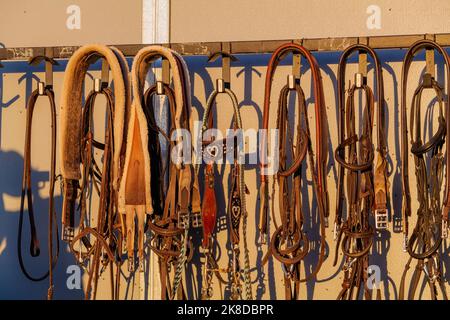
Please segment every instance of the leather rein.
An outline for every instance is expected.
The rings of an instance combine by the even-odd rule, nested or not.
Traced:
[[[430,289],[432,299],[437,300],[439,289],[443,299],[448,300],[442,276],[442,264],[440,253],[442,239],[447,237],[448,229],[448,214],[450,206],[449,181],[450,165],[448,156],[446,165],[446,176],[443,205],[441,202],[441,189],[444,178],[444,152],[448,155],[450,151],[450,145],[446,139],[450,128],[449,115],[450,99],[448,95],[450,91],[450,80],[446,83],[447,97],[444,101],[444,92],[434,77],[434,70],[427,69],[413,95],[410,113],[411,152],[414,158],[418,200],[419,204],[416,224],[408,240],[408,219],[411,215],[411,200],[409,187],[408,166],[408,142],[407,138],[408,124],[406,101],[408,71],[415,55],[422,50],[430,50],[433,55],[435,51],[439,52],[444,58],[447,74],[450,72],[450,58],[443,48],[431,40],[421,40],[413,44],[409,49],[403,61],[402,74],[401,126],[402,140],[401,138],[402,164],[403,172],[402,176],[403,194],[403,220],[404,250],[408,252],[410,256],[403,273],[400,286],[399,300],[405,299],[406,275],[413,259],[417,260],[417,265],[413,274],[407,298],[413,300],[423,272]],[[438,122],[438,129],[427,142],[423,141],[421,117],[421,100],[423,92],[428,89],[434,91],[439,109]],[[442,151],[444,143],[446,143],[446,150]]]
[[[339,243],[341,246],[345,261],[343,266],[344,278],[338,299],[358,299],[363,288],[365,297],[370,300],[372,296],[372,289],[368,284],[369,253],[373,243],[376,230],[386,229],[388,224],[387,205],[386,206],[388,184],[387,179],[387,145],[384,120],[384,96],[382,70],[377,54],[370,47],[360,44],[348,47],[343,53],[339,63],[338,72],[339,118],[339,144],[335,152],[335,158],[339,166],[335,228],[336,252],[334,263],[336,266]],[[375,109],[373,92],[366,82],[366,70],[361,70],[355,76],[355,81],[348,91],[347,102],[345,95],[345,71],[348,58],[355,52],[371,56],[373,62],[377,88],[376,98],[377,102],[377,134],[378,146],[375,151],[372,135]],[[356,131],[356,123],[355,94],[359,90],[365,98],[365,107],[362,112],[361,136]],[[347,209],[346,220],[342,221],[345,200]],[[347,175],[347,198],[344,192],[344,180]],[[375,229],[371,226],[370,221],[372,215],[375,219]],[[381,299],[381,289],[377,287],[377,299]],[[378,162],[375,167],[375,153],[377,153]]]
[[[319,67],[315,59],[310,52],[300,45],[290,43],[281,46],[274,52],[269,63],[266,76],[263,121],[263,129],[269,130],[269,114],[272,80],[277,66],[282,58],[289,53],[300,55],[308,61],[312,74],[312,84],[314,89],[316,125],[316,159],[314,159],[306,107],[305,96],[299,82],[299,76],[291,78],[281,90],[279,98],[277,122],[277,127],[279,131],[279,170],[276,176],[279,189],[279,211],[282,225],[276,225],[275,215],[273,218],[276,228],[271,237],[269,252],[265,260],[271,255],[282,263],[284,273],[285,293],[286,299],[298,299],[300,283],[316,278],[325,257],[325,229],[329,213],[326,180],[326,158],[327,154],[326,119],[322,80]],[[305,218],[303,212],[301,191],[302,187],[302,169],[306,154],[308,154],[309,166],[312,173],[312,179],[320,220],[320,251],[318,263],[312,272],[301,280],[300,273],[300,264],[309,252],[310,244],[303,227]],[[297,140],[295,145],[291,142],[290,152],[293,164],[287,167],[288,151],[287,137],[293,137],[289,129],[288,104],[288,92],[296,92],[299,109],[298,113]],[[261,160],[262,166],[260,196],[261,200],[260,231],[263,243],[268,231],[268,180],[263,171],[265,167],[265,162]],[[262,157],[265,157],[268,145],[264,138],[261,145]]]
[[[56,220],[56,212],[54,206],[54,190],[56,179],[56,175],[55,171],[56,165],[56,110],[53,87],[53,83],[48,83],[40,82],[38,88],[33,91],[28,99],[26,111],[26,124],[22,186],[17,244],[19,264],[22,272],[28,280],[37,282],[49,278],[49,286],[47,295],[47,299],[51,300],[53,296],[53,270],[57,262],[59,254],[59,239],[58,226]],[[27,269],[25,265],[22,252],[23,223],[26,197],[30,228],[31,239],[30,248],[30,253],[31,257],[36,257],[40,256],[40,245],[36,229],[36,225],[34,216],[32,183],[31,178],[31,142],[33,114],[37,100],[40,96],[48,98],[51,120],[51,154],[49,178],[48,222],[48,253],[49,257],[48,266],[48,271],[44,274],[40,276],[33,276]],[[37,56],[30,61],[30,65],[45,59],[46,63],[46,69],[48,64],[54,65],[58,64],[53,59],[42,56]],[[54,240],[56,243],[56,253],[54,247]]]

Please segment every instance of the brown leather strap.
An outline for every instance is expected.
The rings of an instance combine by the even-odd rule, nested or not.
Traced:
[[[402,67],[401,90],[402,95],[401,102],[401,129],[402,133],[401,146],[402,171],[403,213],[403,233],[405,238],[404,242],[407,243],[408,229],[408,217],[411,216],[411,199],[409,187],[408,164],[408,149],[407,126],[407,111],[406,107],[407,91],[407,77],[411,63],[415,55],[420,51],[426,49],[433,49],[440,53],[444,59],[447,73],[450,72],[450,58],[444,49],[436,43],[430,40],[419,40],[411,46],[405,56]],[[445,193],[442,211],[442,217],[443,221],[448,220],[448,214],[450,206],[450,185],[449,181],[450,173],[450,160],[447,156],[446,174]],[[450,81],[447,81],[446,89],[447,93],[447,98],[445,102],[445,118],[448,119],[449,113],[448,109],[450,104],[450,97],[448,94],[450,91]],[[446,132],[450,132],[450,121],[446,121]],[[447,144],[446,153],[450,154],[450,144]]]
[[[269,253],[282,262],[286,277],[291,280],[286,282],[286,299],[296,298],[297,283],[316,278],[325,257],[325,229],[329,213],[326,180],[327,146],[326,125],[326,119],[322,80],[317,62],[310,52],[300,45],[288,43],[283,45],[276,49],[270,60],[266,75],[263,120],[263,129],[269,130],[269,115],[272,81],[276,68],[282,58],[289,53],[298,54],[307,59],[311,69],[315,103],[316,141],[315,147],[316,163],[314,160],[310,135],[304,95],[297,80],[294,88],[284,87],[280,93],[277,126],[280,130],[279,136],[280,160],[280,171],[278,175],[278,179],[280,194],[279,200],[282,225],[278,227],[272,237]],[[321,236],[319,260],[314,270],[304,279],[300,279],[298,275],[299,264],[309,251],[309,242],[302,230],[303,219],[300,188],[301,184],[300,178],[302,165],[306,153],[308,153],[309,166],[312,171],[314,189],[320,220],[320,232]],[[299,103],[300,110],[299,114],[300,120],[298,127],[296,150],[291,150],[293,163],[288,169],[286,166],[287,136],[293,136],[288,133],[287,96],[289,91],[295,89]],[[268,218],[268,182],[265,170],[266,166],[265,157],[267,150],[267,131],[261,142],[261,186],[260,190],[261,208],[260,223],[259,228],[262,239],[266,238]],[[288,180],[293,174],[293,190],[288,190]],[[294,293],[288,288],[292,288],[291,281],[294,285]],[[304,131],[300,128],[304,126]]]
[[[42,94],[48,98],[51,118],[51,154],[49,178],[48,232],[48,252],[49,256],[48,271],[42,275],[37,277],[31,275],[24,265],[22,252],[23,219],[25,208],[25,196],[27,200],[27,205],[30,227],[31,238],[30,249],[30,255],[37,258],[40,254],[40,247],[34,217],[33,198],[33,194],[31,178],[31,146],[32,124],[33,114],[37,99],[40,95],[38,88],[32,92],[27,102],[25,142],[24,151],[24,161],[19,221],[17,246],[19,263],[21,269],[26,278],[32,281],[40,281],[49,277],[49,282],[48,299],[52,299],[53,289],[53,268],[55,267],[59,254],[58,227],[56,221],[56,212],[54,206],[54,189],[56,178],[55,170],[56,162],[56,110],[53,90],[47,86]],[[53,243],[56,239],[56,253]]]
[[[413,258],[418,261],[410,285],[408,299],[413,299],[423,270],[430,287],[432,299],[437,299],[437,288],[443,287],[440,271],[439,249],[447,231],[448,209],[450,205],[449,186],[450,161],[447,156],[446,168],[447,172],[445,186],[443,209],[440,204],[441,198],[440,192],[443,180],[444,157],[442,149],[445,142],[447,146],[447,154],[450,148],[446,140],[450,127],[450,121],[448,121],[450,100],[448,93],[450,89],[450,81],[447,81],[447,97],[444,104],[444,96],[443,91],[430,72],[425,73],[420,84],[414,92],[410,113],[411,151],[414,157],[418,201],[419,205],[416,225],[409,240],[408,236],[408,218],[411,214],[411,200],[409,188],[408,165],[409,150],[407,137],[408,125],[406,101],[407,85],[407,78],[410,66],[415,55],[421,50],[431,50],[439,52],[444,57],[447,73],[450,72],[450,58],[444,49],[434,42],[429,40],[420,40],[413,44],[409,49],[403,61],[402,74],[401,125],[402,137],[401,141],[402,163],[403,209],[403,223],[404,245],[410,256],[402,277],[400,299],[404,297],[406,273]],[[426,143],[422,141],[421,99],[422,93],[426,89],[432,89],[436,95],[439,108],[438,129]],[[444,288],[442,298],[447,299]],[[427,157],[431,158],[427,167]]]
[[[365,299],[371,299],[372,293],[367,287],[367,268],[374,235],[374,228],[369,224],[370,216],[374,214],[377,228],[379,227],[378,216],[382,210],[385,219],[382,228],[387,228],[387,208],[386,204],[388,188],[386,167],[387,146],[384,121],[384,99],[382,69],[377,55],[371,48],[365,45],[358,44],[349,47],[343,52],[338,66],[339,144],[335,152],[335,158],[339,165],[335,231],[338,232],[334,265],[337,263],[338,248],[340,242],[344,258],[343,272],[344,276],[343,291],[338,295],[338,299],[358,299],[363,287]],[[372,138],[372,134],[374,122],[373,118],[375,109],[372,89],[366,83],[366,73],[359,73],[355,75],[355,83],[349,87],[347,101],[345,91],[345,74],[348,58],[356,52],[372,56],[377,88],[377,113],[378,161],[375,172],[375,145]],[[355,95],[356,91],[361,91],[365,100],[365,106],[362,110],[362,120],[360,134],[356,126],[356,113],[359,108],[355,107]],[[345,200],[347,209],[346,221],[342,222],[343,210]],[[344,179],[346,175],[347,181],[346,196],[344,190]]]
[[[119,195],[119,210],[127,215],[127,220],[132,220],[131,213],[125,211],[123,207],[130,204],[143,206],[148,217],[146,224],[154,232],[149,245],[158,256],[161,275],[162,299],[170,299],[184,297],[183,274],[185,263],[193,254],[192,245],[188,237],[191,213],[199,213],[200,208],[197,181],[192,178],[192,168],[187,162],[175,163],[172,154],[178,150],[177,141],[172,141],[174,134],[179,134],[181,129],[190,130],[190,84],[186,66],[180,55],[169,49],[159,46],[149,46],[142,49],[135,57],[132,69],[132,82],[134,98],[129,122],[127,151],[125,157],[125,167]],[[144,93],[144,87],[147,74],[152,62],[162,57],[168,63],[172,77],[172,89],[169,83],[161,82],[153,84]],[[160,128],[156,122],[154,99],[156,95],[168,97],[167,130]],[[159,137],[167,138],[167,156],[163,155]],[[126,240],[130,247],[135,240],[133,232],[128,232]],[[143,193],[138,199],[131,201],[136,192]],[[142,187],[135,183],[139,178],[143,180]],[[143,239],[139,236],[139,246],[143,246]],[[142,228],[142,220],[137,227]],[[184,154],[191,150],[183,150]]]

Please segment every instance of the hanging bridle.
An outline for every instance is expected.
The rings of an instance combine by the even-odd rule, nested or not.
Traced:
[[[432,299],[437,299],[440,289],[443,299],[448,300],[442,274],[440,254],[442,239],[448,237],[448,215],[450,207],[449,179],[450,169],[449,163],[450,145],[446,138],[450,128],[450,124],[448,120],[450,103],[450,81],[447,80],[447,96],[444,102],[444,91],[435,79],[434,62],[434,52],[438,51],[444,58],[447,74],[450,74],[450,58],[444,49],[436,43],[430,40],[420,40],[413,44],[409,49],[404,59],[402,68],[401,129],[402,137],[401,141],[403,200],[403,220],[404,250],[408,252],[410,256],[403,273],[400,286],[399,299],[405,299],[405,285],[407,272],[413,259],[417,259],[417,264],[411,280],[410,288],[407,298],[413,300],[423,271],[430,288]],[[408,166],[408,120],[406,103],[407,83],[407,77],[411,63],[415,55],[422,50],[426,50],[427,68],[419,85],[413,95],[410,114],[411,152],[414,158],[418,200],[419,204],[416,226],[408,240],[408,219],[411,215],[411,200],[409,187]],[[439,108],[438,129],[427,142],[423,142],[421,118],[421,102],[422,94],[428,88],[435,92]],[[447,153],[446,174],[444,196],[444,202],[441,206],[441,189],[444,178],[444,153]],[[442,151],[444,143],[446,143],[446,151]],[[432,124],[430,120],[429,125],[432,129]]]
[[[134,232],[134,220],[136,214],[138,221],[138,247],[140,271],[143,271],[144,245],[144,230],[146,222],[151,231],[150,246],[159,258],[162,299],[185,299],[186,295],[183,283],[183,272],[186,262],[190,260],[193,253],[191,242],[188,237],[190,223],[200,212],[199,194],[196,179],[192,179],[192,166],[187,162],[182,161],[178,163],[168,157],[179,150],[173,137],[181,130],[190,130],[190,83],[187,68],[181,56],[172,50],[159,46],[149,46],[140,50],[134,58],[132,71],[133,101],[130,114],[124,172],[120,190],[119,205],[121,212],[126,215],[126,234],[129,259],[129,266],[133,266]],[[155,107],[153,103],[154,94],[161,96],[165,95],[168,99],[168,127],[165,131],[157,125],[154,116]],[[151,62],[159,58],[163,59],[163,81],[158,81],[144,92],[145,81]],[[168,141],[167,157],[162,154],[159,134]],[[183,155],[190,152],[191,146],[186,137],[182,136],[184,144]],[[169,66],[172,73],[173,89],[170,87]]]
[[[238,60],[233,56],[224,52],[219,52],[210,56],[208,61],[213,61],[222,55],[222,78],[218,79],[216,87],[208,98],[206,107],[203,117],[201,133],[202,141],[202,156],[205,161],[204,172],[204,190],[202,202],[203,249],[205,257],[203,268],[203,280],[201,294],[202,299],[209,299],[213,297],[212,277],[215,273],[221,283],[226,283],[219,273],[224,272],[229,274],[230,294],[230,299],[237,300],[242,298],[240,256],[240,225],[242,219],[242,228],[244,252],[244,266],[242,275],[245,286],[245,300],[252,300],[252,290],[251,286],[249,252],[247,242],[247,224],[246,195],[248,191],[245,184],[243,160],[240,154],[238,136],[234,134],[222,140],[213,140],[211,135],[207,136],[207,130],[213,128],[213,115],[212,108],[219,94],[224,94],[230,98],[233,109],[233,125],[234,133],[242,131],[242,122],[238,102],[235,94],[230,88],[230,62]],[[232,255],[231,268],[220,269],[214,255],[213,246],[217,241],[213,235],[217,220],[217,206],[215,192],[215,169],[214,160],[223,159],[226,153],[232,153],[233,165],[231,171],[231,187],[229,191],[229,198],[227,210],[227,227],[231,244]],[[196,174],[199,175],[200,163],[196,167]]]
[[[56,162],[56,111],[53,87],[53,65],[59,65],[56,61],[50,57],[44,56],[36,56],[30,60],[29,64],[33,65],[37,65],[45,60],[46,82],[38,82],[38,88],[33,91],[30,96],[27,103],[26,118],[26,125],[22,187],[19,221],[17,249],[20,268],[27,279],[34,281],[40,281],[49,277],[49,285],[47,297],[50,301],[53,296],[53,268],[55,267],[59,254],[59,239],[58,226],[56,220],[56,212],[54,208],[54,189],[56,178],[55,170]],[[31,238],[30,249],[30,255],[37,258],[40,254],[40,247],[34,218],[33,199],[33,194],[31,178],[31,141],[33,112],[39,96],[45,96],[48,98],[50,110],[52,135],[51,136],[51,156],[49,178],[48,225],[48,245],[49,263],[48,270],[44,275],[37,277],[33,276],[26,268],[23,260],[22,249],[23,218],[25,207],[25,196],[27,200],[27,206],[29,218]],[[56,251],[54,254],[54,239],[56,242]]]
[[[279,140],[279,170],[276,176],[278,181],[279,191],[279,211],[281,222],[279,226],[273,218],[276,230],[272,233],[268,255],[273,255],[283,266],[286,299],[298,299],[300,283],[316,278],[325,257],[325,230],[329,213],[326,179],[326,164],[327,160],[326,113],[323,94],[323,88],[320,70],[316,61],[312,54],[301,45],[288,43],[276,49],[270,60],[266,76],[263,121],[263,128],[266,132],[266,137],[261,143],[261,184],[260,195],[261,201],[260,232],[263,243],[268,232],[268,182],[265,170],[267,165],[264,158],[268,149],[267,137],[269,126],[269,115],[272,80],[277,66],[282,58],[289,53],[294,54],[293,75],[288,76],[288,84],[281,89],[277,115],[277,125]],[[301,190],[302,186],[301,174],[307,153],[311,172],[320,220],[320,251],[318,263],[313,271],[303,279],[300,278],[300,265],[309,252],[310,244],[306,234],[303,230],[304,219]],[[314,90],[316,125],[316,162],[314,159],[306,107],[305,96],[300,85],[300,60],[303,56],[309,63],[312,74],[312,85]],[[296,93],[299,106],[296,145],[292,141],[290,151],[293,160],[291,165],[287,166],[288,152],[287,139],[294,137],[289,128],[288,105],[288,97],[290,91]],[[275,213],[272,208],[272,214],[275,219]]]
[[[372,246],[375,233],[370,223],[371,216],[375,217],[375,229],[382,230],[388,228],[387,197],[388,186],[387,175],[387,144],[385,131],[384,108],[384,98],[382,69],[378,57],[372,48],[362,44],[357,44],[351,46],[344,51],[340,60],[338,70],[339,120],[339,144],[335,152],[335,158],[339,165],[336,218],[335,225],[336,254],[334,264],[336,266],[339,246],[341,243],[345,261],[343,266],[344,278],[338,299],[358,299],[363,288],[365,299],[371,299],[373,287],[368,284],[369,253]],[[374,97],[372,89],[367,85],[367,55],[372,56],[377,88],[376,96],[377,100],[377,163],[375,167],[375,147],[372,136],[374,121]],[[345,95],[345,73],[348,58],[356,51],[359,55],[359,72],[355,74],[355,83],[349,87],[347,101]],[[356,122],[355,95],[359,90],[365,99],[365,107],[362,111],[361,135],[357,132]],[[344,192],[344,183],[345,173],[347,177],[347,198]],[[343,223],[344,203],[346,199],[346,219]],[[377,287],[377,299],[381,299],[381,289]]]
[[[83,46],[74,53],[67,66],[61,106],[62,115],[61,136],[61,169],[64,180],[63,228],[63,240],[68,242],[71,250],[78,262],[89,275],[85,291],[85,299],[96,299],[98,282],[102,272],[109,268],[112,300],[119,298],[120,265],[122,246],[122,222],[117,210],[117,188],[121,170],[124,150],[124,126],[129,103],[128,70],[125,58],[117,49],[97,45]],[[104,142],[95,141],[93,131],[93,109],[97,95],[104,95],[106,102],[106,124]],[[89,66],[98,60],[102,58],[102,78],[94,80],[94,89],[88,94],[83,108],[81,108],[82,82]],[[97,216],[93,219],[90,203],[94,191],[99,197]],[[79,224],[75,231],[75,205],[77,201],[80,212]],[[101,167],[94,158],[95,150],[103,151]],[[109,70],[112,71],[114,83],[114,94],[109,87]],[[114,265],[116,267],[114,280]],[[81,175],[79,169],[81,163]]]

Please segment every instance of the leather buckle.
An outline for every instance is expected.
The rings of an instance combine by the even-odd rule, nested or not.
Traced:
[[[195,228],[202,227],[202,217],[201,213],[194,213],[192,214],[191,215],[192,227]]]
[[[380,230],[389,228],[388,227],[388,211],[385,209],[375,209],[375,223],[376,229]]]
[[[178,214],[178,228],[181,229],[188,229],[189,227],[190,222],[189,219],[189,213],[186,211],[179,211]]]

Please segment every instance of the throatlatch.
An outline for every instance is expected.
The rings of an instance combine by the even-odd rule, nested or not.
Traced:
[[[54,188],[56,180],[55,168],[56,166],[56,110],[53,87],[53,66],[58,64],[52,57],[52,50],[46,50],[46,56],[36,56],[29,60],[29,64],[34,66],[39,65],[43,60],[45,63],[45,82],[38,82],[38,88],[31,93],[27,103],[25,140],[24,153],[24,162],[22,184],[17,247],[19,263],[21,269],[26,278],[32,281],[41,281],[49,277],[49,286],[47,296],[48,300],[51,300],[53,296],[53,268],[55,267],[59,254],[59,239],[58,226],[56,220],[56,212],[54,206]],[[40,246],[36,228],[33,203],[33,194],[31,176],[31,143],[33,112],[37,101],[40,96],[45,96],[48,98],[51,118],[51,154],[49,178],[48,222],[48,229],[47,233],[48,241],[48,253],[49,257],[48,270],[44,275],[38,277],[32,276],[26,268],[23,260],[22,249],[23,218],[25,207],[25,197],[27,201],[27,208],[29,217],[31,241],[30,246],[30,256],[35,257],[40,256]],[[56,239],[56,253],[53,243]]]

